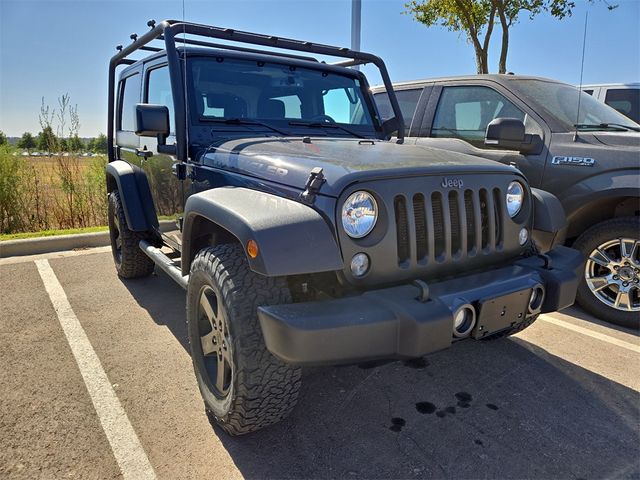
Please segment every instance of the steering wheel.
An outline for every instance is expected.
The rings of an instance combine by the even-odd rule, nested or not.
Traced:
[[[324,114],[320,114],[322,115],[317,115],[311,118],[311,121],[315,122],[330,123],[336,123],[336,122],[331,116]]]

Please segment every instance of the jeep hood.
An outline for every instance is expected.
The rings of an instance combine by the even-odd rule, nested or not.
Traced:
[[[433,148],[375,140],[312,138],[304,140],[300,137],[284,138],[268,138],[262,137],[230,140],[216,146],[209,147],[200,157],[203,165],[235,172],[303,190],[312,168],[321,167],[326,181],[321,187],[320,194],[337,197],[347,185],[361,181],[398,178],[409,176],[434,175],[448,176],[483,173],[519,173],[515,168],[492,161],[469,155]]]

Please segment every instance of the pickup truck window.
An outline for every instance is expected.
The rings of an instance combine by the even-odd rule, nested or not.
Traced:
[[[400,90],[396,90],[396,95],[403,117],[406,127],[410,126],[417,105],[423,90],[421,87],[416,89]],[[387,92],[381,92],[374,95],[375,100],[379,110],[379,112],[383,121],[388,119],[394,116],[392,107]]]
[[[170,80],[169,71],[167,66],[163,66],[149,71],[147,82],[147,89],[146,102],[152,104],[168,106],[169,114],[170,130],[173,135],[174,132],[174,107]]]
[[[135,114],[135,105],[140,102],[140,95],[141,83],[139,74],[134,74],[121,81],[120,95],[121,95],[119,104],[120,108],[118,119],[118,129],[124,131],[135,131],[135,122],[134,118]]]
[[[525,121],[525,113],[518,108],[501,94],[491,88],[482,86],[443,87],[442,93],[436,111],[431,133],[431,137],[446,137],[461,138],[477,146],[484,146],[484,138],[487,126],[494,118],[516,118]]]
[[[640,121],[640,89],[636,88],[628,88],[626,89],[608,89],[605,98],[605,103],[626,116],[637,122]]]
[[[591,96],[569,85],[547,81],[530,79],[518,79],[510,82],[510,86],[520,94],[530,99],[532,104],[536,104],[559,122],[564,125],[563,131],[571,131],[575,129],[574,125],[578,125],[578,129],[589,130],[607,130],[623,128],[628,125],[631,129],[635,129],[639,126],[614,109]]]

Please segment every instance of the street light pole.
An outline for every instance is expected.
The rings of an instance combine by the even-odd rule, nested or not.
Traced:
[[[352,0],[351,19],[351,49],[356,51],[360,51],[361,31],[361,0]],[[359,69],[359,66],[355,66],[354,68]]]

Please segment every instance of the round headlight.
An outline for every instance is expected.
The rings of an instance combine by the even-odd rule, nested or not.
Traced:
[[[377,205],[375,200],[372,195],[364,191],[357,191],[350,195],[346,200],[342,208],[342,224],[345,231],[351,238],[361,238],[369,234],[376,224],[377,216]]]
[[[515,217],[518,213],[523,205],[524,195],[524,188],[522,184],[516,181],[512,181],[509,185],[507,190],[506,197],[507,210],[511,218]]]

